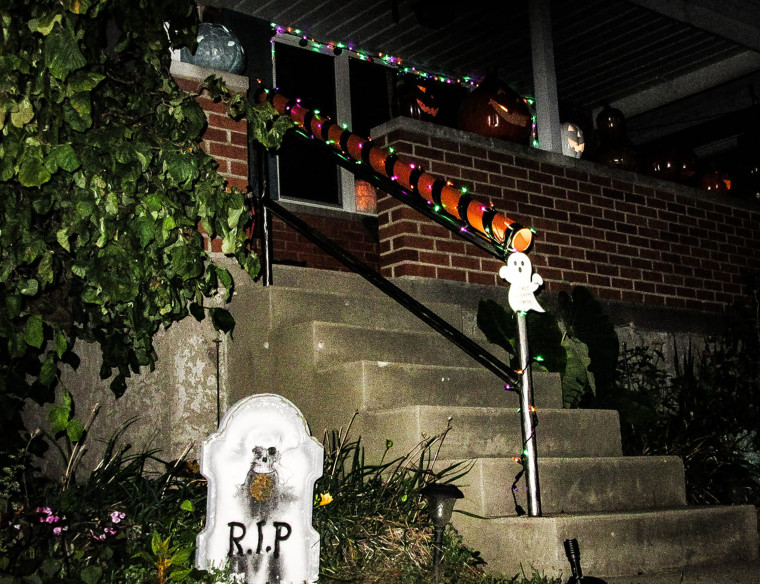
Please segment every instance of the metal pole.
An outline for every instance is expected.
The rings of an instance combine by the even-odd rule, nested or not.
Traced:
[[[526,479],[529,516],[541,516],[541,510],[537,458],[535,427],[533,422],[532,399],[531,359],[529,350],[526,318],[527,314],[523,311],[517,311],[517,320],[521,368],[522,372],[520,386],[520,407],[524,448],[523,455],[523,461]]]

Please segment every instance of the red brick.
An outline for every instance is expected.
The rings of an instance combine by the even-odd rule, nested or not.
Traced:
[[[437,277],[448,280],[462,282],[467,282],[467,272],[463,270],[458,270],[446,268],[440,268],[440,267],[436,269]]]
[[[209,142],[209,153],[213,156],[234,159],[243,161],[247,161],[247,148],[214,142]]]

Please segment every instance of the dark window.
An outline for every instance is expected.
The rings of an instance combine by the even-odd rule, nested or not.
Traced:
[[[311,109],[317,109],[323,114],[335,119],[336,104],[335,89],[335,74],[333,57],[309,50],[280,43],[275,43],[275,67],[277,88],[281,94],[291,98],[301,98],[305,106]],[[338,170],[335,164],[325,157],[317,155],[308,147],[292,136],[284,141],[279,158],[279,193],[281,197],[305,200],[335,205],[341,205],[338,181]]]
[[[349,61],[349,74],[351,85],[351,96],[352,130],[361,136],[368,137],[372,128],[389,120],[391,98],[389,94],[395,72],[386,66],[352,58]]]

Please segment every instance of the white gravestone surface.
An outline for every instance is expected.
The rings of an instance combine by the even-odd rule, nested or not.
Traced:
[[[225,415],[218,430],[201,445],[200,471],[208,481],[207,515],[205,528],[197,537],[196,567],[204,570],[229,568],[232,574],[249,584],[317,582],[319,570],[319,536],[312,526],[313,493],[315,481],[322,475],[323,447],[309,432],[306,422],[298,408],[285,398],[272,394],[261,394],[248,397],[238,402]]]

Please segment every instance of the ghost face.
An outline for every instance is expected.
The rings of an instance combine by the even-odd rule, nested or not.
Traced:
[[[267,447],[256,446],[253,450],[253,455],[252,470],[257,473],[261,473],[268,474],[274,472],[273,466],[279,457],[279,453],[275,447]]]
[[[518,252],[510,255],[506,265],[501,268],[498,275],[503,279],[512,284],[523,282],[528,283],[531,281],[532,269],[532,265],[527,255]]]

